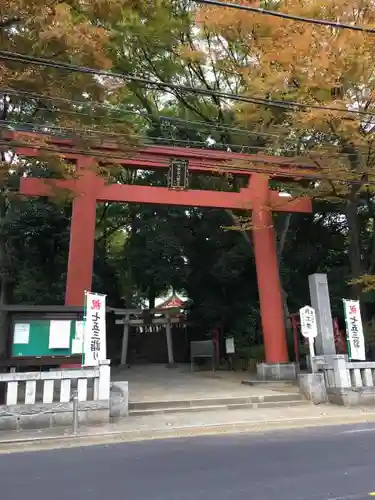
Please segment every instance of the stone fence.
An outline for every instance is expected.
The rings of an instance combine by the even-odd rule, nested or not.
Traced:
[[[73,396],[74,392],[78,401],[78,423],[85,423],[108,422],[110,417],[110,360],[101,361],[100,366],[89,368],[56,370],[45,372],[11,373],[0,374],[0,393],[4,399],[0,405],[0,430],[16,430],[36,428],[43,428],[62,425],[70,425],[73,420]]]
[[[346,355],[335,355],[329,357],[329,360],[323,360],[322,357],[316,357],[313,362],[314,368],[314,373],[300,376],[300,385],[302,390],[310,399],[314,399],[314,396],[309,397],[307,393],[315,394],[315,399],[321,402],[325,400],[335,404],[348,405],[375,405],[375,362],[359,361],[361,362],[349,362]]]
[[[349,389],[374,388],[375,386],[374,378],[375,374],[375,362],[350,362],[340,359],[336,359],[332,365],[325,364],[321,368],[324,370],[327,389],[334,388]]]

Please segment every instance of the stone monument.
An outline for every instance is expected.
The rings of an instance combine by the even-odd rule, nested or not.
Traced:
[[[336,355],[336,351],[334,339],[333,323],[327,277],[326,274],[315,273],[308,277],[311,302],[311,306],[315,309],[318,333],[318,334],[315,340],[315,350],[317,356],[321,356],[328,357]]]
[[[307,399],[309,399],[316,404],[328,402],[328,396],[326,388],[325,377],[324,373],[319,371],[321,366],[328,365],[336,368],[337,359],[334,337],[333,324],[328,286],[327,275],[325,274],[316,273],[309,276],[309,285],[311,305],[315,311],[316,317],[317,335],[315,339],[315,356],[310,362],[312,373],[300,374],[298,378],[300,389]]]

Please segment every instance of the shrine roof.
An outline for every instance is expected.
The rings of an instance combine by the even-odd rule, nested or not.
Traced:
[[[159,309],[175,308],[179,307],[182,308],[189,301],[185,301],[180,298],[177,294],[172,294],[170,297],[156,307]]]

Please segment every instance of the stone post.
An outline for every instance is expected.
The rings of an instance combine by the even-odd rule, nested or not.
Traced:
[[[347,360],[345,355],[336,355],[332,357],[332,365],[334,372],[334,377],[335,387],[338,389],[346,389],[351,387],[351,383],[349,371],[347,368]]]
[[[168,363],[169,367],[174,365],[173,344],[171,326],[171,324],[169,316],[167,316],[166,331],[167,353],[168,351]]]
[[[103,360],[99,362],[99,374],[98,393],[98,397],[100,401],[108,401],[110,398],[110,360]]]
[[[121,359],[121,365],[126,365],[127,361],[128,346],[129,330],[129,315],[124,316],[123,336],[122,342]]]
[[[113,382],[111,385],[110,411],[110,416],[113,418],[121,418],[127,416],[129,413],[129,385],[128,381],[122,381],[120,382]]]
[[[330,358],[336,354],[335,342],[334,341],[333,322],[332,318],[330,300],[327,278],[327,274],[313,274],[309,276],[309,285],[311,301],[311,306],[315,309],[317,323],[318,335],[315,340],[316,356],[323,355],[328,363]]]

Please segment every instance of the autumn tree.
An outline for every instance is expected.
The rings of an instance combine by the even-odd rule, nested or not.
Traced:
[[[336,202],[337,211],[345,215],[348,234],[348,250],[353,280],[375,271],[375,201],[373,185],[375,178],[374,148],[375,130],[375,106],[374,34],[335,27],[330,27],[226,8],[205,7],[200,10],[197,20],[202,30],[221,36],[225,44],[235,43],[250,54],[249,60],[239,64],[229,56],[224,63],[227,70],[241,79],[244,89],[243,95],[267,99],[270,105],[242,104],[236,107],[237,120],[244,124],[274,133],[276,138],[272,151],[283,154],[291,142],[298,143],[301,156],[309,156],[316,167],[316,180],[308,186],[307,192],[313,196]],[[329,20],[333,22],[369,26],[375,26],[375,7],[370,0],[356,0],[349,2],[334,0],[281,0],[276,7],[279,11],[298,16]],[[363,283],[358,283],[352,288],[355,296],[361,293]],[[273,108],[280,109],[278,120],[274,119]]]
[[[115,126],[117,134],[122,133],[122,144],[127,144],[130,133],[129,123],[117,124],[109,119],[107,110],[97,106],[114,93],[103,81],[91,74],[67,71],[54,67],[45,67],[20,60],[17,55],[48,58],[54,63],[64,62],[101,69],[109,69],[112,63],[108,55],[110,36],[107,26],[112,17],[116,17],[126,2],[118,0],[95,0],[88,2],[73,0],[54,2],[35,0],[4,0],[0,6],[0,48],[3,52],[0,61],[0,209],[0,303],[6,302],[9,288],[14,288],[14,276],[21,268],[11,267],[16,255],[22,255],[22,248],[17,248],[17,239],[14,232],[22,218],[44,221],[40,228],[41,234],[49,227],[52,211],[56,222],[64,220],[69,225],[69,216],[64,205],[55,210],[42,201],[21,202],[13,197],[17,191],[19,175],[26,171],[42,176],[58,175],[71,176],[72,171],[53,150],[45,148],[43,134],[51,134],[69,136],[78,144],[87,148],[91,141],[99,142],[112,134]],[[36,160],[18,158],[15,154],[10,137],[25,144],[31,142],[41,149],[41,156]],[[26,244],[33,235],[25,234],[22,244]],[[0,337],[4,327],[0,323]],[[63,244],[67,245],[65,231]],[[36,136],[30,132],[42,133]],[[0,341],[0,354],[3,347]]]
[[[0,3],[0,48],[14,54],[7,60],[2,57],[0,64],[0,92],[2,96],[1,117],[2,121],[11,119],[17,129],[43,131],[57,125],[61,134],[63,128],[68,130],[71,135],[82,136],[84,125],[90,124],[92,128],[106,132],[108,124],[105,119],[106,112],[94,105],[108,97],[110,90],[103,80],[92,74],[36,65],[29,62],[25,63],[16,58],[16,53],[34,57],[44,57],[58,64],[59,62],[101,69],[109,69],[113,63],[108,55],[110,38],[110,33],[106,27],[111,19],[116,17],[127,2],[116,0],[94,0],[90,2],[83,2],[79,0],[68,0],[60,2],[52,2],[21,0],[10,0]]]
[[[10,138],[26,143],[31,142],[40,148],[41,154],[37,162],[39,175],[51,175],[51,171],[60,175],[71,175],[72,171],[50,147],[44,147],[44,135],[68,136],[84,150],[93,140],[96,144],[110,137],[121,138],[120,145],[128,147],[131,142],[131,123],[124,120],[117,122],[111,118],[109,108],[101,105],[110,101],[116,91],[106,81],[89,72],[82,71],[76,72],[59,67],[59,63],[70,63],[77,66],[105,69],[112,67],[109,51],[111,36],[108,24],[129,3],[118,0],[94,0],[90,2],[71,0],[52,2],[21,0],[7,0],[0,5],[0,47],[2,51],[0,61],[0,147],[2,152],[0,185],[3,195],[11,184],[7,183],[10,177],[28,169],[32,161],[15,161],[11,143],[5,141]],[[31,59],[37,57],[47,58],[51,64],[41,65]],[[22,60],[23,55],[32,58],[27,61]]]

